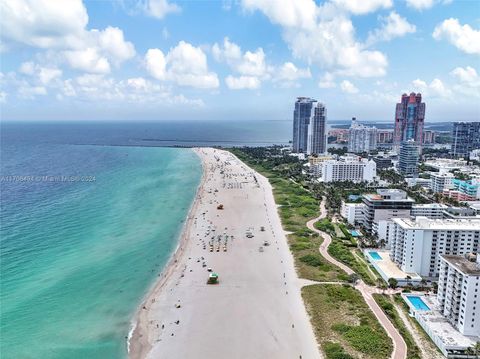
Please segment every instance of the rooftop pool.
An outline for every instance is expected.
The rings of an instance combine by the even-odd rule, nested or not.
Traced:
[[[430,309],[421,298],[422,297],[418,296],[408,295],[410,296],[405,296],[407,299],[413,306],[416,310],[426,310],[424,311],[430,310]]]
[[[382,257],[375,251],[371,251],[369,252],[368,252],[371,258],[375,260],[382,260]]]

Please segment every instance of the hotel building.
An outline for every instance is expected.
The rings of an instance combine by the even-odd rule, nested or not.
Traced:
[[[376,165],[374,161],[359,158],[358,156],[343,156],[338,160],[331,160],[323,162],[322,167],[322,173],[321,180],[324,182],[336,182],[351,181],[356,183],[365,182],[373,182],[376,177]]]
[[[380,221],[390,220],[393,218],[410,218],[412,206],[414,204],[414,200],[408,197],[406,191],[395,189],[378,189],[376,194],[369,194],[363,195],[364,213],[362,224],[370,233],[379,222]]]
[[[477,252],[480,233],[480,219],[431,219],[424,217],[416,217],[415,219],[405,218],[394,218],[393,221],[395,225],[390,234],[388,241],[391,247],[390,252],[391,259],[397,264],[402,271],[416,273],[423,277],[438,277],[440,270],[440,255],[461,255],[472,252]]]
[[[441,312],[454,327],[461,333],[467,336],[480,336],[480,256],[472,254],[468,254],[464,256],[450,255],[444,255],[440,257],[440,266],[438,286],[437,298]]]

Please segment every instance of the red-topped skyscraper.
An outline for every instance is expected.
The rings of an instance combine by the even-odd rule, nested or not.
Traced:
[[[422,100],[420,92],[416,94],[412,92],[410,95],[404,94],[402,95],[401,102],[396,104],[395,121],[395,125],[393,142],[394,148],[398,151],[400,144],[405,141],[414,140],[417,146],[421,149],[423,142],[423,133],[425,113],[425,104]]]

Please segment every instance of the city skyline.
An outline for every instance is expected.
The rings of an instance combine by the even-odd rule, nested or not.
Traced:
[[[429,1],[423,2],[382,0],[357,2],[344,0],[312,1],[288,1],[281,3],[245,0],[239,2],[201,3],[159,0],[137,1],[76,1],[54,4],[23,0],[2,2],[2,11],[0,96],[3,120],[37,120],[192,119],[222,119],[226,120],[261,119],[288,120],[291,115],[291,99],[304,94],[312,94],[328,107],[330,121],[346,120],[353,116],[370,121],[388,122],[393,119],[392,108],[402,93],[420,92],[429,106],[425,122],[458,121],[478,121],[480,89],[478,62],[480,35],[478,28],[478,3],[466,1]],[[210,18],[217,19],[217,27],[212,31]],[[21,11],[31,14],[28,22]],[[262,106],[275,101],[276,106]],[[408,61],[404,61],[404,53],[408,53]]]

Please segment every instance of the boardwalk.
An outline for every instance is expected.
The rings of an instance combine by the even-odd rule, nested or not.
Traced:
[[[391,359],[407,359],[407,347],[403,338],[373,298],[372,294],[381,292],[378,288],[367,285],[360,279],[355,287],[359,290],[367,304],[370,308],[393,342],[393,349]],[[327,213],[325,206],[325,200],[323,199],[320,206],[320,214],[318,217],[307,222],[307,227],[311,230],[321,235],[324,239],[319,249],[320,252],[327,261],[339,267],[349,275],[355,273],[352,269],[332,257],[328,252],[328,248],[332,240],[331,236],[328,234],[315,228],[314,224],[318,221],[326,217]]]

